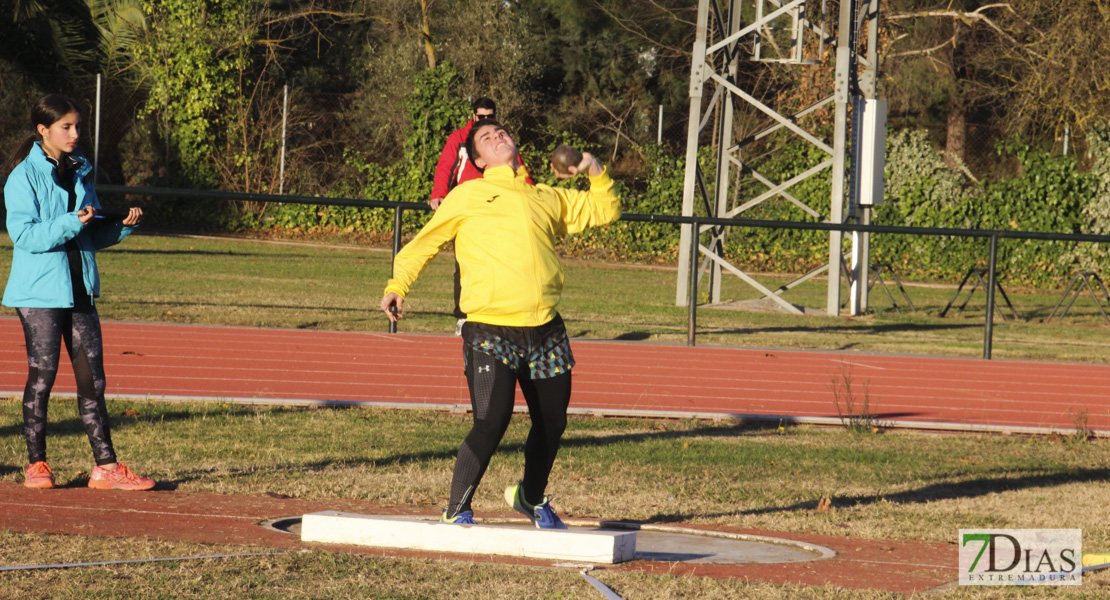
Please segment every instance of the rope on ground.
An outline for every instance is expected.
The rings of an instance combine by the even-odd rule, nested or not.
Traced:
[[[587,574],[590,568],[586,568],[581,571],[581,575],[596,589],[608,600],[624,600],[611,589],[597,579]]]
[[[258,556],[270,556],[288,554],[287,552],[258,552],[256,553],[249,553],[214,555],[202,555],[178,557],[170,557],[93,562],[10,566],[0,567],[0,572],[5,571],[64,568],[98,566],[153,562],[194,560]]]

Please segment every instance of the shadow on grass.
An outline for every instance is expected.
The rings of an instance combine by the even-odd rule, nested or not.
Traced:
[[[863,334],[870,335],[893,334],[921,334],[940,331],[973,330],[981,330],[983,325],[979,323],[937,323],[925,324],[903,323],[872,324],[860,322],[845,322],[835,325],[810,326],[803,320],[800,324],[788,326],[757,326],[733,328],[701,324],[696,331],[696,336],[774,334],[806,333],[815,334]],[[619,334],[611,339],[617,340],[639,341],[648,340],[657,335],[678,334],[687,332],[687,326],[676,324],[671,326],[658,325],[646,331],[637,330]],[[617,328],[629,326],[618,320],[593,319],[592,323]],[[570,334],[571,338],[587,338],[594,331],[590,329],[580,329]],[[838,349],[844,350],[849,349],[858,344],[852,343]]]
[[[1000,492],[1032,488],[1045,488],[1080,482],[1110,481],[1110,472],[1104,469],[1077,469],[1058,473],[1044,473],[988,475],[953,483],[938,483],[891,494],[868,494],[833,498],[834,505],[843,508],[865,506],[881,502],[897,504],[921,504],[942,500],[979,497]],[[271,474],[287,476],[293,473],[311,474],[338,468],[385,468],[418,463],[453,461],[466,433],[461,433],[456,439],[434,443],[437,448],[422,451],[397,453],[386,456],[298,462],[294,461],[264,465],[255,464],[236,468],[211,468],[199,467],[179,472],[180,476],[174,479],[160,479],[155,490],[173,490],[188,482],[209,479],[265,478]],[[571,431],[561,444],[564,449],[605,447],[626,443],[639,443],[700,438],[721,438],[779,436],[777,423],[736,421],[723,424],[708,425],[687,430],[663,430],[591,437],[589,430]],[[783,505],[708,514],[689,512],[659,513],[645,520],[652,523],[685,522],[695,518],[755,515],[809,511],[816,508],[818,500]],[[185,412],[171,412],[147,417],[148,422],[172,421],[202,418],[200,414]],[[494,458],[495,462],[508,455],[524,453],[524,441],[502,442]],[[56,425],[54,432],[62,431],[69,435],[85,435],[79,419],[68,419]],[[140,420],[113,417],[113,428]],[[908,413],[883,413],[877,418],[888,419],[912,415]],[[20,434],[19,426],[0,427],[0,433]],[[516,414],[514,420],[527,419],[527,415]],[[75,481],[70,484],[79,487],[81,482]],[[9,469],[8,474],[19,469]]]
[[[1061,316],[1062,308],[1057,310],[1051,321],[1048,320],[1049,315],[1053,313],[1053,309],[1047,306],[1026,310],[1026,320],[1033,322],[1056,325],[1089,326],[1103,326],[1108,325],[1102,312],[1097,312],[1098,308],[1088,301],[1088,305],[1082,307],[1079,300],[1074,305],[1062,319]]]
[[[1065,473],[988,477],[984,477],[953,483],[938,483],[911,490],[889,494],[847,496],[831,498],[834,506],[840,508],[851,508],[885,502],[895,504],[923,504],[937,501],[979,497],[991,494],[1034,488],[1046,488],[1075,483],[1110,481],[1110,472],[1104,469],[1079,469]],[[710,514],[694,513],[676,513],[656,514],[645,521],[654,523],[684,522],[694,518],[704,518],[757,515],[803,511],[811,511],[817,508],[819,501],[815,500],[783,506],[761,508]]]
[[[784,327],[780,326],[743,328],[733,329],[706,327],[698,330],[699,335],[714,334],[795,333],[799,332],[822,333],[846,333],[864,331],[874,334],[891,333],[920,333],[938,331],[971,329],[980,330],[984,327],[979,323],[962,324],[958,323],[918,324],[901,323],[879,324],[865,324],[854,322],[836,326],[820,326],[816,327],[802,326],[796,326]]]
[[[358,467],[389,467],[423,462],[454,460],[459,447],[453,445],[448,448],[419,452],[401,453],[379,458],[362,458],[337,461],[319,461],[258,466],[228,469],[192,469],[180,478],[164,483],[176,485],[208,477],[235,478],[271,473],[285,473],[295,472],[310,473],[319,472],[338,466],[349,468]],[[598,438],[576,437],[564,438],[560,448],[591,448],[627,442],[641,442],[651,440],[671,440],[698,437],[734,437],[743,433],[752,433],[765,429],[770,436],[774,428],[760,424],[733,423],[728,425],[707,427],[686,431],[664,431],[607,436]],[[523,453],[525,444],[521,442],[501,442],[494,456],[494,461],[508,454]],[[458,436],[457,442],[460,446],[466,434]],[[528,417],[517,414],[514,419]]]
[[[317,306],[307,307],[302,304],[291,305],[277,304],[222,302],[211,302],[205,303],[166,301],[122,300],[114,300],[109,303],[113,308],[121,310],[128,306],[148,306],[165,308],[189,307],[194,306],[207,308],[287,310],[302,311],[307,315],[312,311],[336,312],[363,315],[363,318],[345,318],[344,323],[352,323],[381,322],[383,330],[387,329],[387,323],[380,310],[369,305],[359,306]],[[420,311],[419,317],[455,317],[451,311]],[[314,321],[289,326],[298,329],[315,330],[321,328],[322,321]],[[333,327],[324,327],[323,332],[347,332]],[[149,324],[180,324],[170,321],[150,321]],[[401,331],[401,333],[420,333],[415,331]],[[237,327],[232,324],[225,327]]]
[[[293,305],[225,302],[209,303],[166,301],[122,300],[116,300],[111,303],[115,306],[121,307],[130,305],[143,306],[174,307],[189,306],[238,308],[259,309],[274,309],[305,310],[309,308],[301,304]],[[356,313],[366,313],[371,311],[365,306],[344,307],[336,306],[315,306],[310,309],[317,310],[336,311]],[[433,314],[446,315],[450,313],[421,313],[424,314]]]
[[[326,260],[328,258],[316,254],[280,253],[267,253],[232,251],[194,250],[172,250],[122,248],[112,248],[111,254],[116,256],[131,255],[179,256],[207,256],[236,258],[248,258],[252,257],[272,259],[286,261],[295,259]],[[343,257],[339,260],[347,260],[347,257]]]
[[[66,481],[63,485],[60,483],[54,486],[58,489],[80,489],[88,487],[89,477],[86,473]],[[178,487],[178,483],[171,481],[163,481],[155,479],[155,485],[151,491],[175,491]],[[144,472],[139,473],[144,476],[148,475]]]
[[[112,432],[122,431],[141,422],[150,423],[170,423],[178,421],[186,421],[201,418],[201,415],[183,412],[156,413],[151,416],[145,416],[141,414],[137,416],[123,416],[118,411],[109,414],[109,424]],[[46,433],[48,442],[51,437],[79,436],[83,438],[87,435],[83,423],[79,417],[67,417],[59,419],[48,419]],[[23,427],[22,420],[0,427],[0,436],[23,436]],[[51,410],[57,411],[57,404],[67,404],[72,405],[75,401],[71,399],[67,400],[51,399]],[[73,412],[77,412],[75,407],[70,406]]]

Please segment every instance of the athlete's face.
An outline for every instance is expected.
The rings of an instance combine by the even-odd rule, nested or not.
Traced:
[[[36,128],[42,139],[42,146],[45,152],[53,158],[57,159],[64,153],[69,153],[73,151],[79,137],[80,114],[73,110],[48,127],[40,124]]]
[[[480,130],[475,134],[474,143],[475,149],[478,154],[475,164],[482,169],[487,169],[511,164],[515,161],[517,154],[517,149],[514,142],[507,132],[501,127],[496,125],[483,125],[479,122],[476,126]]]

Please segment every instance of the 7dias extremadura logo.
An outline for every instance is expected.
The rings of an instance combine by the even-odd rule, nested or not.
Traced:
[[[959,534],[960,546],[959,555],[960,585],[1079,585],[1082,581],[1082,564],[1081,529],[960,529]]]

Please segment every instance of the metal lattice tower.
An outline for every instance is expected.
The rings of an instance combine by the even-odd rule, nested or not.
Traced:
[[[743,217],[742,213],[778,196],[820,221],[843,224],[849,215],[864,223],[870,221],[870,207],[845,206],[846,174],[849,128],[855,136],[859,127],[849,123],[849,108],[854,102],[853,122],[861,119],[863,100],[876,98],[877,28],[879,0],[840,0],[838,25],[833,33],[826,25],[827,0],[700,0],[691,71],[689,118],[682,215],[693,216],[698,207],[700,214],[726,218]],[[835,51],[835,76],[829,93],[810,105],[787,113],[763,103],[738,83],[740,70],[753,62],[774,62],[820,69],[827,46]],[[843,232],[829,232],[829,263],[772,292],[722,256],[728,228],[703,226],[699,232],[699,283],[707,278],[711,303],[720,302],[722,272],[729,271],[789,312],[800,313],[800,309],[781,297],[783,292],[825,271],[829,275],[827,314],[838,315],[841,302],[840,277],[843,266]],[[758,172],[743,156],[744,149],[783,129],[828,155],[816,165],[786,181],[776,182]],[[866,308],[867,251],[868,241],[864,233],[853,237],[852,313],[857,314]],[[821,173],[830,168],[831,193],[829,205],[810,207],[790,193],[790,187]],[[692,225],[682,225],[676,305],[687,306]],[[702,132],[713,122],[716,173],[703,173],[696,161],[705,136]],[[833,139],[827,140],[802,126],[808,116],[833,109]],[[734,119],[741,109],[764,118],[763,128],[738,140]],[[734,174],[749,176],[767,190],[749,198],[738,198]],[[865,54],[859,53],[861,32],[867,40]]]

